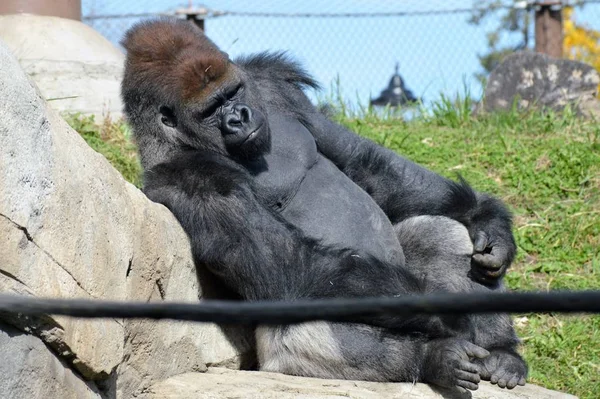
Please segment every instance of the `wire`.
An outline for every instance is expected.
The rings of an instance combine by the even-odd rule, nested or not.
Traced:
[[[263,12],[227,11],[209,10],[205,13],[197,14],[200,19],[208,19],[226,16],[245,17],[280,18],[365,18],[388,17],[424,16],[433,15],[444,15],[465,13],[472,12],[478,8],[463,8],[459,9],[400,12],[375,12],[353,13],[322,13],[300,12]],[[163,13],[137,13],[115,14],[109,14],[87,15],[82,18],[87,21],[102,19],[120,19],[165,16],[186,15],[174,12],[165,12]],[[501,9],[507,7],[494,7],[494,10]]]
[[[204,300],[198,303],[164,302],[149,303],[143,302],[123,302],[99,300],[42,298],[2,294],[0,298],[0,313],[14,313],[29,316],[52,314],[84,318],[137,318],[181,320],[227,324],[288,324],[315,320],[342,321],[350,322],[367,315],[391,315],[406,316],[418,314],[524,313],[529,312],[600,313],[600,291],[563,292],[559,291],[543,293],[528,292],[524,293],[442,293],[414,296],[367,298],[298,300],[289,302],[279,301],[260,301],[250,302],[215,300]]]
[[[270,18],[369,18],[392,17],[426,16],[433,15],[445,15],[467,13],[471,13],[479,8],[462,8],[442,10],[409,11],[387,12],[367,12],[335,13],[289,12],[268,12],[224,11],[215,13],[214,17],[225,16],[263,17]],[[497,6],[493,10],[513,7]]]
[[[115,14],[102,14],[92,15],[94,14],[84,15],[82,18],[83,21],[89,21],[103,19],[117,19],[140,18],[148,17],[167,16],[173,16],[173,13],[151,13],[148,12],[144,13],[137,13]]]
[[[202,12],[196,15],[201,19],[215,18],[225,16],[248,17],[277,18],[367,18],[400,17],[443,15],[470,13],[477,11],[489,10],[493,11],[520,8],[527,9],[539,2],[529,0],[510,4],[496,4],[485,8],[475,7],[435,10],[411,11],[375,12],[324,13],[312,12],[263,12],[241,11],[215,10],[202,7]],[[83,20],[91,21],[101,19],[119,19],[164,16],[185,15],[185,8],[174,12],[156,13],[139,13],[86,15]],[[572,1],[562,1],[563,6],[582,6],[588,4],[599,4],[600,0],[574,0]],[[188,10],[194,12],[194,8]]]

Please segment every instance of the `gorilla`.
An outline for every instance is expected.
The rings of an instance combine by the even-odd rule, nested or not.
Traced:
[[[503,290],[502,279],[517,249],[511,231],[511,216],[499,199],[472,190],[465,181],[454,182],[419,166],[331,121],[314,107],[303,90],[318,87],[314,79],[283,53],[264,53],[232,60],[187,20],[159,19],[137,24],[127,32],[122,43],[127,52],[122,88],[124,110],[138,146],[144,173],[144,191],[150,199],[169,208],[189,236],[195,260],[245,301],[320,298],[412,295],[438,291],[461,292]],[[316,321],[285,326],[257,326],[256,334],[259,369],[309,377],[426,383],[462,391],[477,389],[481,378],[506,389],[525,384],[527,366],[517,352],[518,339],[507,314],[466,315],[459,317],[426,316],[404,317],[376,314],[350,323]]]

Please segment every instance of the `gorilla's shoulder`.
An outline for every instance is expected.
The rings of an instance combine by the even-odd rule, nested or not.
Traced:
[[[300,88],[308,88],[319,89],[320,87],[316,80],[295,60],[284,51],[274,52],[267,51],[250,55],[238,57],[234,62],[257,78],[268,79],[272,81],[274,79],[293,84]]]

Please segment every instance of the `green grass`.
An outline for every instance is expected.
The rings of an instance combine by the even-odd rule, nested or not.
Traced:
[[[346,107],[337,115],[338,120],[353,130],[445,176],[456,179],[458,172],[479,190],[490,192],[502,198],[509,204],[515,215],[515,233],[519,249],[518,256],[506,280],[509,287],[515,290],[600,289],[600,124],[578,119],[568,110],[562,114],[512,111],[507,113],[473,116],[471,100],[451,100],[445,97],[429,112],[421,111],[409,122],[402,120],[399,113],[388,110],[377,112],[363,107],[354,115],[349,115]],[[582,398],[597,398],[600,392],[600,316],[572,316],[545,314],[515,314],[517,329],[523,340],[522,351],[530,366],[530,382],[577,395]],[[131,157],[131,146],[120,141],[101,144],[102,132],[83,123],[74,123],[76,127],[94,148],[103,153],[132,182],[139,184],[139,168]],[[110,131],[127,131],[122,126]]]
[[[132,144],[130,131],[127,125],[121,121],[113,122],[109,119],[103,120],[100,124],[96,122],[93,116],[83,116],[79,114],[63,115],[63,116],[70,126],[80,134],[88,144],[93,149],[106,157],[109,162],[122,174],[125,179],[138,187],[142,186],[141,167],[137,155],[137,150],[136,145]]]

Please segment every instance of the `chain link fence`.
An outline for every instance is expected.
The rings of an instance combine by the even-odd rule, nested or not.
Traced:
[[[506,0],[432,0],[425,2],[418,0],[334,0],[330,1],[312,0],[295,1],[287,0],[246,1],[234,0],[176,1],[162,0],[83,0],[84,21],[117,45],[126,30],[138,21],[160,15],[175,15],[178,9],[191,9],[203,13],[205,33],[233,58],[239,55],[268,50],[285,50],[304,65],[325,89],[311,95],[317,100],[340,96],[352,103],[366,105],[386,88],[398,64],[400,73],[408,89],[427,103],[439,99],[441,94],[452,97],[457,94],[469,94],[477,99],[482,93],[481,79],[486,73],[480,59],[490,52],[490,45],[511,49],[534,48],[534,31],[531,2]],[[600,30],[600,0],[570,1],[575,7],[572,18],[591,29]],[[480,19],[481,9],[493,9]],[[515,18],[505,18],[512,12]]]

